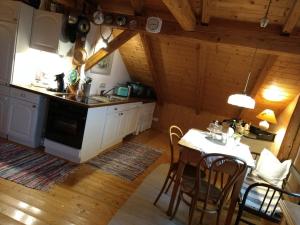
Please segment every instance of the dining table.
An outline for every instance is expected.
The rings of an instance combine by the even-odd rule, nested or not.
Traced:
[[[238,142],[232,138],[227,138],[225,141],[220,138],[213,137],[213,133],[193,128],[192,128],[179,140],[178,144],[182,147],[181,151],[189,150],[186,152],[193,152],[190,150],[199,151],[205,154],[218,153],[236,157],[241,159],[246,162],[248,168],[255,168],[255,161],[252,156],[249,146],[245,144]],[[247,173],[246,169],[241,176],[241,178],[235,184],[233,188],[228,209],[227,216],[225,221],[225,225],[230,225],[231,223],[235,208],[238,201],[240,191],[245,177]],[[172,193],[167,213],[168,215],[172,215],[175,200],[179,187],[179,183],[175,182],[174,187],[173,185]]]

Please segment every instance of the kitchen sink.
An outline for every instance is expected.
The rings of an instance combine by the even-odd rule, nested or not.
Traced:
[[[93,99],[95,100],[108,103],[113,102],[117,102],[129,100],[126,98],[124,98],[116,96],[111,95],[109,96],[94,96],[88,97]]]

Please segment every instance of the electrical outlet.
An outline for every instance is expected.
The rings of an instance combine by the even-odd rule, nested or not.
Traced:
[[[99,88],[104,89],[102,88],[106,88],[106,83],[100,83],[99,86]]]

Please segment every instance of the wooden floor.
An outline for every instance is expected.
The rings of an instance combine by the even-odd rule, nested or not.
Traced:
[[[39,191],[27,188],[4,179],[0,179],[0,224],[6,225],[13,224],[25,224],[29,225],[44,224],[49,224],[62,225],[66,224],[99,225],[106,225],[117,211],[150,172],[160,164],[168,162],[168,139],[167,135],[151,130],[133,138],[135,141],[164,150],[164,154],[140,176],[134,182],[127,182],[117,177],[105,173],[88,165],[84,164],[80,165],[79,169],[69,176],[63,183],[57,184],[48,192]]]

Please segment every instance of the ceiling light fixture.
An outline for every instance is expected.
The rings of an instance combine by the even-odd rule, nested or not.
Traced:
[[[267,10],[264,17],[260,19],[260,26],[261,28],[265,28],[268,24],[269,22],[268,15],[271,3],[272,0],[270,0],[268,5]]]
[[[278,101],[283,101],[286,97],[286,96],[282,90],[278,87],[274,85],[271,85],[271,86],[264,90],[262,94],[263,98],[269,101],[280,102]]]
[[[228,104],[234,105],[240,107],[251,109],[254,109],[255,105],[255,101],[252,97],[247,95],[246,93],[249,80],[251,75],[251,71],[253,66],[254,60],[256,54],[257,48],[256,48],[254,53],[252,57],[252,60],[250,65],[249,72],[246,82],[245,87],[243,91],[243,93],[234,94],[230,95],[227,101]]]

